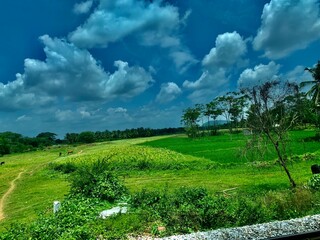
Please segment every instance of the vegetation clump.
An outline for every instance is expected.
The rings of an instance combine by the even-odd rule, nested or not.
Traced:
[[[77,170],[71,177],[71,194],[80,194],[86,197],[97,198],[111,202],[112,202],[122,197],[127,191],[126,187],[123,184],[112,172],[108,171],[108,159],[100,159],[90,163],[84,163],[78,166]]]
[[[308,187],[309,187],[313,190],[319,191],[320,189],[320,174],[314,174],[310,179],[308,182]]]

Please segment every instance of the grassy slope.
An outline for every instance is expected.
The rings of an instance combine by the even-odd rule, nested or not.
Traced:
[[[63,196],[67,192],[68,188],[67,182],[62,178],[57,176],[52,178],[46,174],[47,170],[44,170],[48,162],[52,161],[57,158],[58,153],[62,149],[49,149],[51,150],[34,152],[22,154],[14,154],[2,157],[0,161],[5,161],[5,164],[0,167],[0,191],[1,197],[9,187],[12,180],[17,177],[20,172],[23,172],[22,176],[16,183],[16,187],[5,203],[4,210],[6,218],[0,224],[0,229],[9,225],[17,220],[26,221],[33,218],[41,211],[47,207],[52,205],[52,201]]]
[[[124,179],[126,184],[132,192],[145,188],[157,188],[167,186],[174,188],[182,186],[204,186],[211,192],[220,192],[226,189],[237,188],[230,191],[257,191],[276,190],[288,188],[289,184],[284,172],[276,165],[270,165],[263,167],[254,167],[239,157],[239,150],[246,144],[243,135],[225,135],[196,140],[191,140],[183,136],[163,137],[117,141],[110,143],[101,143],[74,147],[74,155],[58,157],[60,151],[65,153],[67,149],[52,149],[44,151],[6,156],[1,159],[7,163],[0,168],[0,194],[4,194],[10,183],[21,171],[26,171],[17,183],[16,189],[9,198],[5,208],[7,218],[0,225],[0,229],[17,220],[28,221],[36,216],[38,211],[52,208],[52,202],[57,199],[61,200],[68,189],[68,184],[63,176],[49,171],[45,168],[49,162],[90,161],[103,157],[112,155],[115,168]],[[319,143],[311,142],[306,143],[301,142],[301,138],[313,136],[315,132],[300,131],[291,133],[293,141],[291,145],[292,153],[301,155],[306,152],[314,152],[319,150]],[[311,176],[310,165],[315,163],[317,159],[312,159],[308,161],[301,161],[290,164],[290,171],[299,185],[304,184]],[[140,166],[145,163],[146,169],[139,169],[127,170],[131,167]],[[175,169],[178,162],[180,167]],[[135,144],[144,144],[139,146]]]
[[[0,167],[0,196],[1,198],[10,186],[10,182],[17,177],[20,172],[24,172],[21,177],[16,183],[15,189],[6,200],[4,208],[5,218],[0,224],[0,231],[9,226],[16,221],[27,222],[34,218],[39,214],[46,209],[51,212],[52,206],[54,200],[62,200],[64,196],[69,190],[68,182],[66,180],[65,176],[55,173],[47,169],[48,163],[69,159],[69,157],[66,153],[68,149],[72,149],[77,156],[81,151],[91,155],[109,147],[110,143],[99,143],[97,144],[84,145],[75,147],[54,147],[41,151],[17,154],[6,155],[0,158],[5,164]],[[129,145],[151,140],[161,139],[161,137],[147,138],[113,142],[117,145]],[[60,152],[63,153],[62,157],[58,157]]]

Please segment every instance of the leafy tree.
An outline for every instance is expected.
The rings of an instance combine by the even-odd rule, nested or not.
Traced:
[[[79,134],[77,133],[67,133],[64,138],[67,142],[67,143],[72,144],[76,143],[78,142]]]
[[[311,96],[312,101],[314,105],[315,112],[317,117],[316,125],[319,129],[320,127],[320,62],[319,60],[315,67],[310,68],[306,67],[305,70],[311,73],[313,78],[313,80],[309,81],[305,81],[301,83],[301,85],[302,87],[307,86],[311,86],[310,90],[306,93],[309,96]]]
[[[9,145],[7,140],[5,138],[1,137],[0,138],[0,156],[7,154],[10,154],[10,145]]]
[[[312,74],[313,80],[309,81],[302,82],[301,84],[302,86],[311,85],[311,89],[306,93],[311,96],[314,103],[316,107],[320,107],[320,62],[319,60],[315,67],[310,68],[306,67],[305,70],[310,72]]]
[[[43,132],[39,134],[36,137],[36,138],[39,142],[40,144],[38,145],[49,146],[55,144],[55,142],[57,134],[49,132]]]
[[[194,138],[198,136],[199,128],[198,123],[197,123],[201,114],[201,109],[198,107],[193,108],[189,107],[183,111],[183,113],[181,121],[185,126],[185,130],[186,130],[188,136]]]
[[[286,99],[286,103],[290,105],[291,105],[291,114],[293,115],[297,115],[296,126],[302,126],[306,127],[306,124],[310,123],[315,124],[316,124],[316,115],[314,111],[312,100],[306,97],[305,93],[300,92],[300,90],[296,85],[296,93],[293,95],[287,97]]]
[[[94,132],[88,131],[84,131],[86,132],[82,132],[79,134],[78,141],[82,143],[91,143],[95,142],[95,136]]]
[[[245,95],[241,95],[240,93],[234,92],[228,92],[226,95],[218,97],[217,100],[219,104],[219,108],[222,114],[225,118],[229,125],[230,132],[232,132],[232,124],[237,128],[238,123],[240,116],[241,118],[241,112],[242,114],[246,102]]]
[[[205,105],[206,106],[204,115],[208,117],[208,123],[209,125],[210,116],[213,120],[213,132],[216,132],[216,121],[217,117],[221,115],[222,114],[222,110],[218,107],[218,100],[216,97],[215,99]]]
[[[297,118],[297,114],[292,114],[291,108],[286,102],[286,98],[289,96],[295,95],[295,85],[288,83],[281,83],[278,81],[270,81],[261,85],[255,86],[250,89],[248,88],[244,90],[247,94],[251,103],[248,114],[247,125],[253,130],[254,136],[259,136],[252,139],[255,141],[258,139],[266,139],[273,147],[278,159],[277,161],[286,173],[292,186],[295,188],[296,184],[291,175],[287,166],[288,154],[287,148],[288,134],[287,136],[288,131],[293,125]],[[254,145],[257,142],[253,142]]]

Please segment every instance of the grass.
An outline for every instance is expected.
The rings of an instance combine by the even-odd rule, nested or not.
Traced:
[[[4,205],[5,220],[1,222],[0,229],[7,227],[12,223],[19,221],[27,222],[35,218],[38,214],[49,206],[51,207],[53,201],[57,198],[62,198],[64,194],[68,192],[68,184],[63,177],[56,174],[51,177],[46,169],[48,162],[54,161],[57,157],[59,151],[64,151],[61,149],[51,149],[46,151],[31,152],[29,153],[6,155],[0,159],[6,163],[0,167],[0,188],[1,196],[6,192],[10,185],[10,182],[17,177],[20,172],[24,172],[23,173],[20,179],[16,181],[16,186],[14,190],[7,199]]]
[[[141,145],[172,150],[181,153],[204,158],[223,164],[229,163],[236,164],[249,162],[243,157],[241,153],[246,143],[247,137],[243,136],[243,134],[230,134],[226,133],[226,134],[196,139],[192,139],[188,138],[183,135],[141,143]],[[289,153],[299,155],[310,152],[311,153],[319,150],[319,142],[305,142],[304,139],[314,136],[315,132],[313,131],[307,130],[305,131],[293,131],[289,133],[291,141],[288,143]],[[276,157],[269,146],[269,149],[264,157],[264,160],[274,160]]]
[[[210,193],[224,193],[228,194],[241,193],[262,193],[270,191],[281,191],[289,188],[290,184],[285,174],[278,165],[274,164],[275,156],[269,151],[264,158],[270,162],[266,164],[254,164],[241,156],[241,150],[245,146],[246,138],[241,134],[232,135],[228,134],[193,140],[180,135],[127,140],[48,149],[43,151],[9,155],[0,158],[7,163],[0,167],[0,196],[9,188],[11,182],[20,172],[24,172],[20,180],[16,182],[16,188],[6,201],[5,209],[6,219],[0,223],[0,231],[17,221],[27,222],[35,218],[37,214],[46,209],[51,209],[53,200],[62,200],[64,195],[68,192],[69,188],[65,175],[54,172],[48,168],[48,163],[61,164],[67,163],[78,164],[103,158],[109,158],[110,167],[120,175],[131,192],[137,192],[144,188],[151,189],[167,188],[173,191],[183,186],[192,187],[206,187]],[[294,179],[300,187],[305,184],[311,177],[310,165],[317,163],[320,154],[318,142],[305,142],[304,139],[314,135],[314,131],[291,131],[290,154],[299,156],[299,160],[290,162],[289,169]],[[71,148],[75,153],[71,155],[65,154]],[[59,152],[64,153],[59,158]]]

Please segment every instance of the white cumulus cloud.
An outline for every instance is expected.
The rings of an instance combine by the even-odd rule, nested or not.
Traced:
[[[276,64],[275,62],[271,61],[268,65],[260,64],[256,66],[252,69],[248,68],[246,69],[242,72],[238,81],[238,86],[241,87],[248,87],[261,84],[267,81],[269,81],[277,79],[279,74],[280,65]]]
[[[222,90],[222,88],[226,86],[229,81],[228,76],[227,78],[225,69],[221,68],[214,72],[204,71],[200,77],[200,78],[195,81],[187,81],[189,80],[184,81],[183,86],[185,88],[193,91],[189,96],[189,97],[192,101],[197,103],[209,101],[213,99],[217,93],[218,92]]]
[[[320,9],[318,0],[272,0],[265,5],[261,16],[262,20],[261,26],[257,33],[257,35],[254,39],[253,44],[255,50],[263,50],[266,56],[273,59],[281,58],[286,56],[296,50],[306,48],[311,41],[320,40]]]
[[[33,59],[26,59],[24,65],[25,74],[17,74],[17,79],[6,84],[0,83],[0,108],[24,108],[28,106],[37,106],[52,103],[54,99],[60,98],[66,101],[88,101],[103,100],[108,101],[121,98],[131,98],[140,94],[150,87],[154,81],[151,74],[139,66],[131,66],[126,62],[119,60],[114,63],[117,68],[116,72],[110,73],[104,71],[104,70],[87,50],[77,48],[74,44],[65,41],[57,38],[53,39],[46,35],[40,38],[45,46],[44,50],[46,55],[45,61]]]
[[[165,103],[173,101],[176,97],[182,93],[181,89],[179,87],[176,83],[172,82],[168,82],[161,85],[161,87],[160,91],[156,97],[156,101],[160,103]]]
[[[247,52],[247,48],[246,43],[242,37],[236,32],[228,33],[221,34],[216,37],[215,47],[210,50],[209,54],[206,55],[201,63],[207,68],[218,67],[228,67],[234,64]]]
[[[197,61],[180,39],[180,30],[185,24],[192,10],[186,11],[185,15],[180,18],[178,8],[172,5],[165,3],[160,0],[156,1],[148,2],[141,0],[126,0],[116,1],[100,0],[100,4],[96,9],[89,17],[85,23],[69,34],[69,40],[79,47],[84,48],[88,48],[107,47],[109,43],[120,41],[127,37],[131,37],[137,41],[141,46],[155,46],[167,49],[169,54],[178,70],[182,73]]]
[[[116,1],[100,0],[100,3],[97,9],[93,12],[85,23],[70,34],[69,39],[78,46],[83,47],[104,47],[108,45],[108,43],[117,41],[131,34],[138,34],[142,40],[141,43],[145,45],[153,45],[160,44],[166,47],[179,44],[180,43],[179,39],[174,36],[174,32],[178,27],[180,22],[178,9],[175,7],[168,4],[161,6],[161,1],[156,1],[147,4],[146,2],[138,0],[128,0]]]

